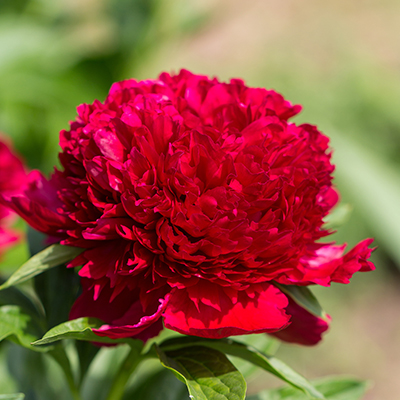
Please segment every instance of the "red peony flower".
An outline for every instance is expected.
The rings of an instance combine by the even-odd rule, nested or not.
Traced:
[[[26,181],[26,175],[22,161],[11,151],[10,146],[3,141],[0,140],[0,195],[4,195],[11,196],[17,194],[22,188]],[[0,255],[2,255],[7,248],[18,240],[19,234],[10,229],[10,225],[13,223],[15,214],[7,207],[0,204]]]
[[[161,74],[159,80],[136,81],[132,80],[114,83],[104,103],[98,102],[78,106],[78,118],[60,136],[62,170],[56,170],[48,181],[37,172],[32,172],[29,189],[21,196],[14,196],[9,204],[35,228],[60,239],[60,243],[87,249],[68,266],[79,266],[83,292],[73,306],[70,317],[98,317],[107,323],[95,332],[112,338],[135,337],[145,340],[157,334],[165,326],[181,333],[211,338],[218,338],[249,333],[274,332],[283,339],[305,344],[317,343],[329,322],[313,316],[289,299],[275,284],[306,285],[317,284],[327,286],[332,282],[347,283],[354,272],[373,270],[373,265],[367,260],[371,252],[368,246],[373,240],[365,240],[344,256],[344,246],[320,243],[319,239],[332,233],[323,229],[323,219],[339,199],[331,183],[334,168],[330,161],[327,138],[311,125],[297,125],[286,121],[301,110],[274,91],[248,87],[238,78],[225,83],[183,70],[177,75]]]

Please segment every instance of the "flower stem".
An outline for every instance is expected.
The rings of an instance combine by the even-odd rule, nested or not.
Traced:
[[[60,344],[48,353],[59,365],[63,371],[69,388],[74,400],[82,400],[80,395],[79,390],[75,382],[71,368],[71,366],[68,358],[63,347]]]
[[[140,354],[138,350],[132,347],[129,353],[121,365],[115,377],[110,390],[106,399],[107,400],[121,400],[127,383],[131,375],[143,358]]]

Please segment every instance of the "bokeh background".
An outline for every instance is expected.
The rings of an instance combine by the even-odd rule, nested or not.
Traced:
[[[323,343],[313,348],[282,345],[277,355],[309,378],[333,374],[348,374],[371,380],[371,388],[365,399],[397,400],[400,394],[400,209],[400,2],[396,0],[337,0],[330,2],[315,0],[103,0],[0,0],[0,131],[11,138],[30,168],[38,168],[48,173],[57,163],[58,132],[68,127],[68,121],[74,119],[76,105],[96,99],[104,100],[112,82],[133,77],[137,79],[156,78],[161,71],[177,72],[182,68],[228,80],[233,77],[243,78],[248,85],[276,89],[292,102],[303,104],[304,110],[294,121],[314,123],[330,137],[337,169],[335,182],[342,195],[343,223],[334,239],[352,245],[366,237],[374,237],[378,247],[373,256],[378,270],[372,273],[356,275],[349,286],[334,285],[328,290],[323,288],[314,291],[333,318],[332,326]],[[27,257],[27,247],[22,244],[11,252],[2,263],[2,271],[11,270]],[[12,392],[17,385],[7,371],[0,351],[0,393]],[[250,382],[250,392],[280,383],[263,375]]]

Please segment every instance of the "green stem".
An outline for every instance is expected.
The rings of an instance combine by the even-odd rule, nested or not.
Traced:
[[[73,379],[71,376],[66,376],[69,388],[74,400],[82,400],[78,388],[77,388]]]
[[[75,382],[71,368],[71,366],[68,358],[63,347],[60,345],[48,352],[59,365],[63,371],[66,378],[67,383],[74,400],[82,400],[80,395],[79,390]]]
[[[107,400],[121,400],[127,383],[131,375],[143,358],[140,355],[137,349],[131,348],[129,353],[121,365],[115,377],[110,390],[106,399]]]

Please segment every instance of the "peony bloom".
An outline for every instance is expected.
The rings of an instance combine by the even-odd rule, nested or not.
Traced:
[[[22,161],[10,150],[10,146],[3,141],[0,141],[0,194],[10,196],[17,194],[25,183],[26,181],[26,175]],[[19,235],[8,227],[12,224],[14,215],[9,208],[0,204],[0,255],[2,255],[7,248],[18,240]]]
[[[71,310],[70,318],[97,317],[106,323],[95,333],[113,338],[134,337],[144,340],[156,335],[164,326],[181,333],[209,338],[218,338],[249,333],[274,332],[284,340],[307,344],[317,343],[329,322],[312,315],[288,298],[275,284],[292,285],[328,285],[332,282],[347,283],[354,272],[373,270],[373,265],[367,260],[371,252],[368,246],[373,240],[365,240],[343,256],[344,246],[320,243],[319,239],[332,233],[323,229],[323,219],[339,199],[331,183],[334,168],[330,161],[327,138],[314,126],[306,124],[298,126],[287,121],[301,110],[272,90],[246,87],[243,81],[235,79],[225,83],[183,70],[177,75],[161,74],[158,80],[137,81],[127,80],[113,84],[104,103],[97,101],[79,106],[77,119],[60,136],[62,170],[56,170],[48,181],[36,171],[31,174],[29,187],[24,194],[8,200],[12,207],[35,228],[59,239],[61,244],[81,247],[86,250],[70,263],[70,267],[81,266],[82,292]]]

